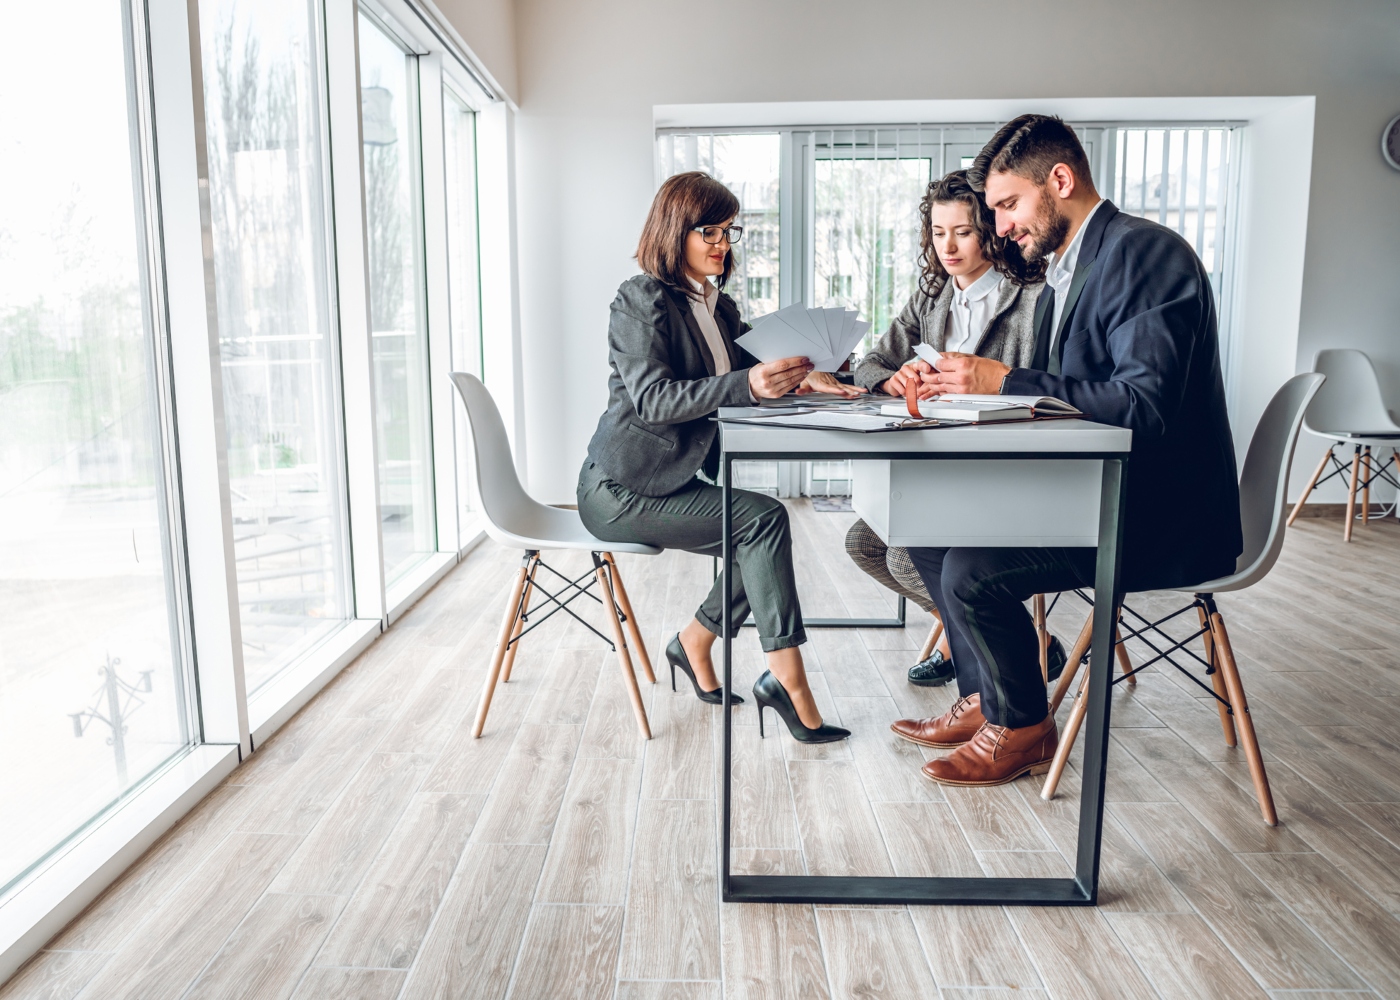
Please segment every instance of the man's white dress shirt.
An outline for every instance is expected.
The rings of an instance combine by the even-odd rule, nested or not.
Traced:
[[[693,288],[704,295],[702,300],[691,296],[690,303],[697,322],[709,348],[714,362],[716,375],[727,375],[732,368],[727,345],[714,317],[719,291],[709,280],[699,282],[687,276]]]
[[[1054,292],[1054,305],[1052,335],[1050,347],[1053,356],[1069,289],[1072,282],[1084,234],[1088,227],[1091,219],[1105,202],[1101,198],[1084,219],[1063,255],[1058,257],[1053,251],[1047,255],[1048,269],[1046,280]]]
[[[945,328],[945,351],[974,353],[993,315],[998,297],[995,293],[1000,289],[1002,278],[994,268],[989,268],[985,273],[965,289],[959,288],[954,280],[954,291]]]

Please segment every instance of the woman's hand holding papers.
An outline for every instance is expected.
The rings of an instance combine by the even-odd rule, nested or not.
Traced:
[[[793,390],[812,372],[814,367],[806,357],[791,357],[756,365],[750,368],[748,378],[750,390],[755,398],[778,398]]]
[[[866,392],[864,388],[846,384],[839,381],[834,374],[824,372],[812,371],[796,390],[798,394],[822,393],[838,395],[848,398],[853,398]]]
[[[938,371],[933,371],[928,380],[934,394],[950,393],[955,394],[998,394],[1003,380],[1012,368],[997,360],[959,352],[943,352]],[[916,365],[925,364],[920,361],[912,363]],[[920,398],[925,398],[921,389]]]

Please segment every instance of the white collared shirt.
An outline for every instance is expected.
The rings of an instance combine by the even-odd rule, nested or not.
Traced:
[[[727,345],[714,317],[719,291],[710,281],[697,282],[694,278],[686,277],[697,292],[703,292],[703,299],[691,298],[691,306],[696,319],[714,361],[716,376],[728,374],[732,368]]]
[[[944,350],[957,352],[974,353],[993,315],[998,297],[992,294],[1000,289],[1002,277],[994,268],[989,268],[985,273],[965,289],[959,288],[954,280],[954,291],[945,328]]]
[[[1104,199],[1100,199],[1083,220],[1069,245],[1062,256],[1057,256],[1053,251],[1046,256],[1048,267],[1046,281],[1054,291],[1054,305],[1051,350],[1055,350],[1055,342],[1058,338],[1060,324],[1069,290],[1074,274],[1084,235],[1094,215],[1104,203]]]

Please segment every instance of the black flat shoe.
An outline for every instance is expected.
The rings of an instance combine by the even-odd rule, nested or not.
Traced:
[[[759,711],[760,737],[764,737],[763,718],[765,708],[772,708],[784,722],[793,738],[801,743],[825,743],[838,741],[851,736],[850,731],[843,728],[824,724],[814,729],[806,727],[802,722],[785,688],[769,671],[765,670],[753,687],[753,692]]]
[[[944,685],[955,678],[955,671],[951,660],[945,659],[941,651],[935,649],[931,656],[911,667],[908,671],[908,682],[913,685],[927,687],[936,687]]]
[[[665,654],[671,668],[672,691],[676,691],[676,668],[679,667],[690,680],[697,696],[703,702],[720,705],[723,701],[722,688],[717,688],[712,691],[705,691],[699,686],[677,633],[666,646]],[[743,698],[731,692],[730,699],[731,704],[740,704],[744,702]]]

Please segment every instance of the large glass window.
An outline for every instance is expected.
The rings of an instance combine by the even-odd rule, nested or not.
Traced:
[[[5,110],[0,149],[0,347],[0,697],[0,890],[190,742],[181,622],[172,554],[156,343],[145,260],[145,204],[141,196],[136,89],[123,4],[112,0],[75,0],[71,3],[10,5],[0,39],[0,100]],[[63,69],[56,72],[53,47],[36,41],[62,39]]]
[[[1227,218],[1227,198],[1232,130],[1226,127],[1174,128],[1141,128],[1111,129],[1109,137],[1115,140],[1111,183],[1105,193],[1124,212],[1150,219],[1179,232],[1199,254],[1219,299],[1223,288]]]
[[[218,315],[230,481],[246,678],[251,693],[352,616],[349,596],[336,341],[331,305],[323,96],[317,3],[294,0],[201,0],[205,101]]]
[[[480,297],[475,112],[448,87],[444,92],[444,142],[445,154],[448,268],[453,370],[468,372],[484,379]],[[454,406],[459,537],[458,546],[465,544],[477,531],[472,503],[473,469],[468,428],[463,407]]]
[[[739,224],[745,228],[742,242],[734,248],[734,269],[726,289],[738,306],[741,314],[747,321],[774,311],[779,307],[780,285],[780,230],[779,226],[780,136],[775,133],[742,133],[738,134],[669,134],[658,137],[658,154],[662,179],[686,171],[699,170],[711,174],[729,187],[740,201]]]
[[[373,345],[374,388],[385,577],[390,586],[436,549],[423,265],[422,205],[417,62],[373,20],[361,14],[359,35],[364,167],[369,249],[371,326]]]

